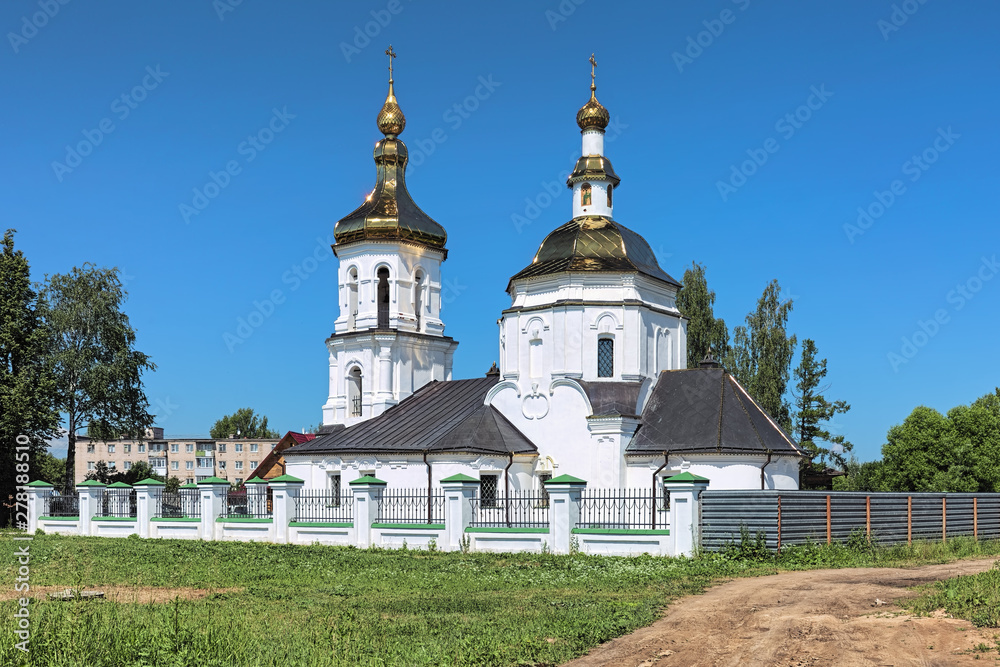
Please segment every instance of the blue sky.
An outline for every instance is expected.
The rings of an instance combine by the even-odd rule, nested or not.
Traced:
[[[692,259],[706,264],[719,315],[732,327],[741,322],[772,277],[795,302],[789,328],[801,338],[812,337],[829,363],[830,395],[854,406],[834,424],[864,460],[876,457],[888,429],[921,403],[943,410],[975,399],[1000,384],[996,329],[1000,291],[997,213],[999,6],[993,0],[817,3],[722,0],[640,4],[574,0],[494,3],[384,1],[366,2],[162,2],[9,1],[0,6],[3,160],[0,166],[0,204],[36,279],[88,262],[121,268],[129,295],[126,310],[138,334],[138,344],[160,367],[145,378],[148,397],[168,436],[204,435],[221,415],[251,405],[281,431],[317,424],[327,391],[325,340],[337,315],[335,260],[329,250],[334,222],[354,209],[374,184],[375,119],[386,91],[386,45],[397,50],[396,93],[407,118],[408,184],[417,203],[448,230],[446,333],[459,341],[454,376],[478,376],[497,358],[496,318],[509,301],[504,289],[510,276],[528,264],[542,238],[572,215],[562,176],[580,150],[575,112],[588,98],[590,52],[598,54],[598,97],[613,115],[606,150],[623,182],[615,198],[617,219],[646,237],[666,271],[679,278]],[[256,309],[264,313],[239,343],[225,342]]]

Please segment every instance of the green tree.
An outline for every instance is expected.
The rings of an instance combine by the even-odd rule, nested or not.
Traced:
[[[111,469],[104,460],[100,460],[95,464],[95,468],[86,475],[85,480],[96,480],[106,484],[122,482],[132,485],[144,479],[152,479],[165,482],[169,484],[169,480],[155,473],[152,467],[146,461],[137,461],[127,470]],[[171,478],[177,480],[179,486],[179,479]]]
[[[941,491],[960,490],[950,486],[960,480],[965,466],[962,459],[966,453],[956,448],[954,429],[948,418],[932,408],[919,406],[904,420],[903,424],[894,426],[889,430],[886,443],[882,448],[885,484],[887,489],[895,491]]]
[[[790,404],[784,398],[790,375],[790,369],[797,341],[796,335],[789,336],[786,329],[788,317],[793,305],[791,300],[780,301],[780,287],[777,280],[772,280],[765,289],[758,302],[756,311],[749,313],[746,318],[746,326],[736,326],[725,366],[760,404],[762,408],[787,430],[791,430]]]
[[[76,267],[69,273],[52,276],[44,291],[47,324],[54,336],[52,357],[58,384],[58,406],[67,417],[68,449],[64,485],[67,489],[73,485],[77,431],[94,422],[101,430],[141,438],[153,421],[141,378],[142,372],[156,369],[147,355],[135,349],[136,335],[121,307],[127,295],[122,286],[117,268],[99,268],[86,263],[82,268]]]
[[[715,292],[708,289],[705,266],[692,261],[691,267],[685,270],[682,280],[682,288],[677,297],[676,304],[682,315],[689,319],[687,326],[687,368],[697,368],[699,363],[711,351],[716,359],[724,359],[728,353],[729,341],[728,329],[723,319],[714,317]]]
[[[222,439],[231,437],[250,438],[263,438],[270,439],[279,437],[279,433],[268,428],[268,420],[266,416],[258,416],[253,409],[248,407],[239,409],[231,415],[226,415],[214,423],[210,432],[210,437]]]
[[[65,459],[59,458],[48,452],[40,451],[36,456],[33,463],[31,471],[31,477],[32,481],[39,480],[54,483],[52,480],[60,481],[63,477],[65,469]]]
[[[0,498],[9,499],[18,483],[26,483],[37,478],[37,462],[48,446],[47,441],[56,435],[59,423],[59,414],[56,402],[56,381],[48,355],[53,341],[43,321],[44,306],[31,282],[29,264],[22,251],[14,249],[14,229],[9,229],[4,233],[0,255]],[[0,524],[6,524],[10,518],[5,511],[0,519]],[[27,450],[18,450],[17,446],[27,446]]]
[[[832,436],[826,426],[828,421],[839,413],[846,413],[851,408],[844,400],[830,401],[823,395],[830,385],[821,386],[827,374],[827,359],[817,360],[817,348],[813,339],[804,339],[800,364],[794,371],[797,393],[794,393],[796,410],[794,423],[795,433],[800,444],[813,458],[811,462],[803,462],[803,471],[822,472],[830,463],[842,470],[846,463],[846,455],[854,446],[841,435]]]
[[[843,465],[844,476],[833,478],[833,489],[837,491],[858,491],[873,492],[890,490],[885,487],[882,461],[859,462],[851,455]]]

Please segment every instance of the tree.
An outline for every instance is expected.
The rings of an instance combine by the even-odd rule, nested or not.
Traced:
[[[231,415],[226,415],[214,423],[210,432],[210,437],[223,439],[232,437],[273,439],[279,437],[278,432],[268,429],[268,420],[266,416],[258,416],[253,409],[248,407],[239,409]]]
[[[135,349],[136,335],[121,307],[127,295],[122,286],[117,268],[99,268],[86,263],[82,268],[74,267],[70,273],[52,276],[44,291],[47,324],[54,336],[52,355],[58,386],[58,407],[67,417],[68,449],[64,486],[69,489],[73,484],[77,431],[94,422],[105,432],[114,432],[138,438],[144,437],[145,430],[152,425],[154,417],[148,413],[149,404],[144,392],[141,374],[156,368],[147,355]]]
[[[874,492],[887,490],[884,482],[883,463],[880,461],[860,462],[851,455],[842,467],[846,475],[833,478],[833,489],[837,491],[857,491]]]
[[[699,363],[711,351],[716,359],[723,359],[728,352],[729,340],[728,330],[723,319],[715,318],[713,309],[716,296],[714,291],[708,289],[704,266],[693,261],[691,267],[685,270],[682,280],[682,287],[676,299],[677,307],[683,315],[689,319],[687,327],[687,368],[697,368]]]
[[[784,397],[790,374],[790,368],[797,340],[795,335],[788,336],[786,328],[789,313],[792,309],[792,301],[779,302],[780,288],[777,280],[771,280],[758,302],[756,311],[748,314],[746,318],[746,326],[737,326],[734,331],[733,341],[726,359],[726,367],[757,401],[765,411],[787,430],[791,430],[790,406]]]
[[[138,482],[147,479],[152,479],[170,484],[170,479],[176,480],[178,486],[180,480],[176,477],[168,479],[155,473],[153,469],[147,462],[141,461],[134,462],[132,466],[126,470],[119,470],[110,468],[105,461],[101,460],[95,464],[95,468],[86,475],[85,479],[99,481],[105,484],[110,484],[118,482],[123,482],[130,485],[134,485]]]
[[[886,488],[896,491],[951,491],[966,490],[965,460],[967,453],[957,446],[953,426],[948,418],[932,408],[919,406],[904,420],[903,424],[894,426],[889,430],[886,443],[882,449]]]
[[[57,434],[59,414],[56,404],[56,381],[48,355],[52,340],[42,318],[43,306],[30,280],[30,266],[22,251],[14,249],[14,229],[9,229],[4,233],[0,255],[0,498],[9,499],[15,492],[15,486],[37,478],[37,462],[48,446],[47,441]],[[0,524],[5,524],[10,519],[4,512]]]
[[[31,471],[31,477],[32,481],[39,480],[54,483],[50,480],[56,480],[57,482],[62,479],[65,468],[65,459],[59,458],[48,452],[40,451],[36,456]]]
[[[803,462],[803,471],[810,469],[815,472],[821,472],[831,463],[843,470],[846,463],[845,453],[853,450],[853,445],[841,435],[831,436],[825,424],[838,413],[846,413],[851,407],[843,400],[830,402],[823,394],[830,385],[820,386],[827,374],[827,359],[816,360],[817,349],[813,339],[804,339],[800,364],[793,373],[796,379],[796,410],[794,426],[799,443],[813,458],[812,462]]]

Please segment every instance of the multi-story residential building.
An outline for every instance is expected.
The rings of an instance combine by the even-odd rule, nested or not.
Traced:
[[[154,428],[147,432],[147,439],[125,439],[102,441],[81,436],[77,439],[75,474],[76,482],[83,481],[89,472],[95,471],[98,461],[104,461],[112,470],[125,471],[139,461],[147,462],[156,474],[168,477],[178,477],[182,483],[194,483],[215,476],[236,483],[244,482],[281,439],[228,438],[224,439],[198,438],[163,438],[163,428]]]

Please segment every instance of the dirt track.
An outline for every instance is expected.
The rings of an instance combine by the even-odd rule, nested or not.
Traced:
[[[943,617],[919,618],[904,614],[894,601],[914,594],[907,587],[989,569],[996,558],[903,569],[874,568],[808,571],[734,580],[709,589],[705,594],[681,599],[670,606],[664,617],[652,625],[597,647],[589,654],[571,662],[564,667],[662,667],[711,665],[750,667],[834,665],[842,666],[936,666],[996,664],[999,653],[970,653],[980,641],[994,647],[998,629],[977,629],[967,621]]]

